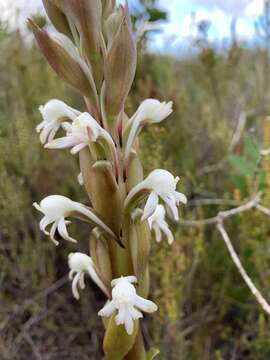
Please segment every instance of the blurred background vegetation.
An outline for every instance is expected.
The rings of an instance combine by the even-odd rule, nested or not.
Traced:
[[[38,106],[53,98],[60,98],[75,107],[84,109],[80,97],[58,80],[33,43],[31,34],[9,29],[3,22],[0,28],[0,243],[0,358],[4,360],[42,359],[47,360],[102,359],[100,348],[103,330],[97,314],[105,299],[90,281],[80,301],[73,300],[67,276],[67,253],[75,250],[74,246],[62,243],[56,251],[52,243],[40,233],[38,226],[39,216],[33,211],[32,203],[49,194],[60,193],[84,203],[86,196],[77,184],[78,163],[67,151],[43,151],[34,127],[41,121]],[[269,99],[270,95],[269,72],[270,24],[266,20],[269,16],[268,9],[258,23],[258,45],[251,48],[242,46],[237,40],[237,33],[232,38],[231,45],[219,51],[207,40],[207,24],[202,24],[197,39],[193,41],[194,55],[181,60],[168,56],[147,52],[147,35],[140,39],[137,77],[127,104],[127,113],[131,114],[142,100],[149,97],[174,101],[174,112],[167,121],[158,126],[146,129],[141,138],[146,173],[157,167],[167,168],[182,178],[181,189],[190,199],[188,206],[182,210],[182,219],[203,219],[248,200],[260,189],[263,194],[263,205],[270,207],[270,162],[268,158],[260,159],[260,149],[270,147]],[[270,356],[269,318],[260,309],[238,273],[219,234],[213,226],[195,228],[183,226],[175,228],[175,242],[170,248],[165,241],[161,244],[153,243],[151,262],[152,280],[152,296],[159,306],[159,312],[145,320],[144,334],[147,345],[161,348],[160,359],[183,360],[268,360]],[[270,248],[269,243],[270,223],[267,217],[255,210],[226,221],[226,228],[247,271],[266,298],[270,299]],[[143,7],[134,13],[134,25],[146,15],[154,20],[167,18],[165,13],[156,8],[155,1],[142,1]],[[73,231],[79,230],[81,240],[79,249],[87,251],[87,229],[74,223]],[[202,199],[220,199],[220,205],[206,205]],[[45,19],[39,16],[39,21],[45,25]]]

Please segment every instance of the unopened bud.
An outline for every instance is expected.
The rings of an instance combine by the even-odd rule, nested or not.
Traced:
[[[145,273],[148,266],[150,250],[151,239],[151,235],[148,223],[149,222],[145,221],[141,222],[142,210],[136,209],[132,215],[133,221],[130,226],[130,231],[129,240],[131,256],[132,261],[135,273],[139,284],[141,283],[145,276]]]
[[[101,37],[102,7],[101,0],[58,0],[59,5],[62,10],[74,25],[80,36],[80,48],[83,55],[89,62],[91,65],[94,77],[98,88],[100,87],[102,76]]]
[[[71,33],[67,19],[62,11],[50,0],[42,0],[43,2],[44,7],[48,16],[50,20],[54,26],[59,32],[63,33],[69,37],[72,38],[72,33]]]
[[[138,156],[135,151],[130,152],[130,153],[126,162],[126,186],[127,192],[128,192],[139,183],[143,180],[143,170],[142,165]]]
[[[123,20],[113,41],[105,60],[105,71],[104,75],[105,81],[105,86],[104,103],[107,114],[111,115],[111,116],[119,114],[124,105],[135,75],[137,58],[136,51],[136,45],[131,32],[127,15],[126,15]]]
[[[107,326],[103,343],[103,349],[105,353],[107,360],[119,360],[124,358],[132,348],[135,342],[138,331],[139,325],[139,321],[134,319],[134,328],[132,334],[128,335],[127,331],[123,325],[116,325],[115,320],[115,313],[111,317]]]
[[[106,21],[104,25],[104,28],[107,41],[107,46],[109,50],[110,48],[114,38],[116,35],[123,20],[123,16],[122,11],[121,9],[118,9],[110,15]]]
[[[40,29],[33,21],[29,19],[29,23],[40,48],[43,54],[51,66],[58,76],[71,86],[87,97],[93,99],[93,102],[97,103],[97,96],[94,82],[91,74],[85,63],[80,57],[74,45],[65,35],[58,33],[54,35],[50,35],[47,31]]]
[[[87,163],[85,164],[87,158],[81,150],[80,155],[80,163],[85,185],[89,193],[93,208],[101,215],[108,226],[119,236],[122,216],[122,205],[120,193],[110,161],[98,161],[89,167]]]
[[[101,0],[102,2],[103,13],[103,17],[106,18],[112,13],[114,9],[116,4],[116,0]]]
[[[90,241],[90,251],[91,257],[102,280],[108,289],[110,289],[112,277],[111,261],[110,258],[108,246],[106,241],[100,232],[98,228],[96,228],[91,232]]]

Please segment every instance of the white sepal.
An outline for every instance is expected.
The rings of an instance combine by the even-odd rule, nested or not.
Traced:
[[[153,230],[155,234],[156,242],[160,242],[162,238],[162,232],[167,238],[169,246],[173,243],[174,239],[173,235],[170,229],[169,228],[168,224],[165,219],[165,215],[166,213],[165,209],[163,205],[158,205],[156,208],[155,212],[148,218],[148,222],[151,230]]]

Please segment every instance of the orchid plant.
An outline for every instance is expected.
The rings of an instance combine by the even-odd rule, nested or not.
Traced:
[[[90,234],[90,255],[77,252],[69,254],[68,261],[73,294],[77,301],[80,297],[80,291],[85,288],[85,275],[89,276],[106,296],[108,300],[98,314],[103,320],[105,331],[103,349],[107,359],[146,359],[153,358],[153,353],[146,351],[139,321],[143,314],[157,312],[158,306],[149,299],[149,261],[152,229],[159,243],[164,233],[170,245],[173,241],[173,236],[165,217],[170,216],[174,222],[179,219],[178,206],[187,201],[185,195],[175,190],[179,179],[166,170],[156,169],[144,178],[142,166],[139,157],[138,135],[144,126],[160,123],[172,113],[172,102],[161,102],[155,99],[148,99],[143,101],[133,116],[129,117],[125,111],[125,103],[134,79],[136,67],[136,46],[133,34],[128,5],[116,7],[115,0],[43,0],[44,7],[55,29],[52,33],[38,27],[33,20],[29,21],[40,49],[53,69],[61,79],[81,93],[87,108],[80,111],[54,98],[39,108],[43,120],[36,128],[45,149],[69,149],[72,154],[78,156],[80,167],[78,181],[86,190],[88,207],[61,195],[50,195],[33,206],[44,215],[40,223],[40,228],[57,246],[59,237],[76,244],[78,236],[74,239],[68,232],[69,219],[74,217],[92,224]],[[66,136],[58,137],[58,132],[62,129]],[[46,230],[50,224],[50,231]]]

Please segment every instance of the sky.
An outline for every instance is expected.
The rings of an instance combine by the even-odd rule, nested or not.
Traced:
[[[240,40],[251,40],[254,34],[254,23],[258,16],[262,14],[264,5],[264,0],[159,0],[159,6],[168,11],[168,21],[158,25],[159,31],[156,35],[152,36],[150,46],[157,51],[166,52],[173,52],[175,48],[178,48],[180,44],[185,44],[196,35],[196,28],[195,24],[203,20],[208,20],[211,24],[209,31],[209,39],[214,40],[225,39],[230,37],[231,23],[233,19],[237,19],[236,26],[237,34]],[[8,18],[12,24],[23,24],[25,19],[32,13],[42,8],[42,0],[0,0],[0,13],[3,18]],[[21,8],[21,13],[19,17],[16,16],[16,8]],[[130,0],[131,2],[137,0]]]

